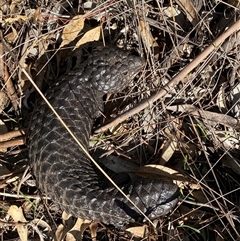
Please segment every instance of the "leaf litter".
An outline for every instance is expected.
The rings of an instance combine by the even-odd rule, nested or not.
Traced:
[[[1,60],[1,109],[1,119],[4,130],[0,135],[1,157],[1,218],[0,216],[2,240],[8,240],[18,237],[22,240],[34,238],[42,240],[143,240],[147,238],[153,240],[238,240],[240,227],[239,221],[240,217],[239,203],[240,191],[239,115],[240,111],[239,95],[239,31],[234,31],[229,38],[223,40],[223,44],[216,46],[210,55],[167,91],[167,93],[143,110],[138,110],[136,115],[129,112],[137,105],[166,87],[168,83],[224,32],[239,20],[239,1],[184,1],[137,2],[129,1],[99,1],[86,9],[75,1],[52,1],[47,4],[40,1],[40,5],[15,0],[1,5],[1,40],[0,46]],[[119,157],[127,162],[141,167],[136,172],[140,175],[156,175],[160,177],[175,180],[181,188],[181,198],[177,207],[169,216],[157,219],[155,231],[148,224],[121,230],[101,224],[65,216],[54,203],[44,197],[40,202],[38,189],[27,180],[23,184],[16,173],[25,174],[23,169],[27,162],[27,145],[25,131],[29,126],[36,95],[34,90],[22,71],[24,69],[44,91],[59,77],[87,57],[89,48],[97,41],[109,44],[110,38],[115,45],[129,49],[134,49],[147,58],[147,66],[127,88],[107,99],[105,106],[107,116],[100,119],[97,128],[126,112],[129,113],[127,120],[112,124],[111,128],[102,133],[96,132],[92,137],[91,153],[102,150],[101,156]],[[17,196],[18,184],[23,194],[30,199]],[[143,168],[144,164],[153,164]],[[118,160],[116,166],[122,165]],[[5,138],[8,133],[9,139]]]

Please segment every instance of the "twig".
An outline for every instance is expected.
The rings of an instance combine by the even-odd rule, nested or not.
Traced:
[[[18,137],[13,140],[6,141],[4,142],[0,142],[0,149],[4,149],[6,148],[18,146],[26,144],[25,143],[25,137]]]
[[[0,135],[0,142],[2,142],[13,139],[14,138],[21,136],[21,137],[25,136],[26,131],[25,129],[22,129],[18,130],[10,131],[6,133]]]
[[[13,84],[12,81],[11,77],[9,76],[9,72],[7,67],[5,63],[4,62],[3,58],[4,52],[4,42],[2,32],[1,30],[0,32],[1,45],[0,52],[0,57],[1,55],[0,61],[0,65],[2,70],[1,71],[3,75],[4,76],[0,76],[3,78],[4,83],[6,87],[7,93],[8,96],[11,101],[12,105],[14,109],[17,114],[19,113],[18,104],[18,96],[16,92]]]
[[[43,199],[52,200],[48,197],[44,197],[43,195],[43,197],[32,195],[23,195],[25,196],[21,198],[35,199],[36,200]],[[12,194],[8,193],[0,192],[0,196],[15,198],[19,199],[19,195],[17,194]]]
[[[240,128],[239,121],[235,118],[224,114],[216,113],[215,112],[202,110],[191,105],[186,104],[184,105],[172,106],[166,107],[167,110],[176,111],[184,113],[187,113],[197,118],[201,118],[207,120],[208,120],[216,124],[221,124],[229,127],[234,128],[238,130]]]

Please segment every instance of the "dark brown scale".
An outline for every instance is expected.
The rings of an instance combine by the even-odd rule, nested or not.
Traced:
[[[29,154],[32,171],[36,179],[38,187],[64,210],[76,217],[101,221],[107,224],[112,224],[116,226],[121,226],[128,223],[143,220],[142,216],[109,182],[96,168],[75,142],[46,104],[40,99],[37,110],[34,114],[29,137]],[[86,149],[88,149],[89,139],[94,121],[98,116],[103,105],[102,98],[105,93],[116,92],[128,83],[144,64],[142,59],[130,53],[114,48],[101,48],[96,51],[83,63],[68,74],[60,78],[57,84],[46,92],[46,97],[55,109]],[[151,219],[167,214],[176,204],[178,200],[178,187],[172,183],[156,178],[139,178],[137,181],[120,186],[133,202]]]

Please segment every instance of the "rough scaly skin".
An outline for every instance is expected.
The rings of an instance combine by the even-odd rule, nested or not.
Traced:
[[[76,217],[87,219],[99,220],[107,224],[112,224],[116,226],[121,226],[131,222],[141,221],[143,218],[136,210],[109,182],[95,167],[67,132],[43,100],[39,100],[37,111],[34,114],[29,136],[29,154],[32,171],[36,179],[38,187],[64,210]],[[114,48],[101,48],[96,51],[83,63],[68,74],[60,78],[58,82],[51,88],[47,91],[46,96],[52,105],[64,121],[77,137],[86,149],[88,149],[89,138],[94,120],[98,117],[103,105],[102,98],[105,93],[116,92],[128,83],[131,79],[142,67],[144,62],[141,58],[124,51]],[[177,186],[171,183],[160,179],[146,178],[140,178],[133,183],[128,183],[121,187],[131,200],[151,219],[167,214],[177,203],[178,190]]]

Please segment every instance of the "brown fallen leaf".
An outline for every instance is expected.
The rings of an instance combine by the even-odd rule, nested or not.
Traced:
[[[92,222],[91,220],[87,220],[79,218],[78,218],[75,224],[72,228],[71,231],[70,229],[66,235],[66,241],[70,241],[81,240],[83,233],[86,229]]]
[[[147,48],[155,47],[158,46],[158,45],[155,39],[154,39],[150,30],[149,24],[145,21],[140,20],[140,30],[142,31],[140,31],[142,39],[144,42]]]
[[[84,34],[83,36],[77,43],[73,50],[73,51],[79,47],[80,46],[84,44],[89,42],[98,41],[100,39],[101,29],[102,28],[101,25],[99,26],[94,28]]]
[[[78,15],[73,18],[72,19],[64,28],[62,34],[62,42],[60,46],[60,48],[61,48],[66,45],[73,41],[79,34],[83,28],[84,27],[84,23],[85,19],[83,16],[84,15]]]
[[[144,177],[150,177],[148,176],[159,178],[165,178],[166,180],[170,180],[175,182],[180,188],[184,188],[185,185],[190,183],[192,181],[186,177],[185,177],[180,173],[177,171],[167,167],[166,166],[151,164],[152,165],[148,165],[141,167],[135,171],[130,172]]]
[[[32,222],[34,224],[48,230],[50,232],[52,230],[49,224],[46,222],[44,220],[35,218]]]
[[[176,151],[178,144],[177,146],[177,141],[171,139],[167,139],[169,140],[164,141],[162,152],[159,164],[164,164],[169,161],[172,156],[175,152]]]
[[[24,67],[19,69],[19,73],[18,74],[21,87],[25,90],[25,89],[29,88],[30,84],[30,82],[24,72],[23,69],[33,78],[38,86],[41,86],[45,73],[47,70],[46,66],[46,62],[48,61],[47,57],[46,52],[49,47],[49,45],[54,44],[55,35],[53,33],[49,33],[51,34],[44,35],[38,38],[38,39],[39,40],[31,42],[31,45],[27,46],[26,50],[19,61],[19,65]],[[32,59],[37,59],[33,62],[25,60],[30,57]],[[32,74],[35,73],[35,75]]]
[[[198,15],[196,8],[194,6],[192,1],[188,0],[176,0],[176,3],[182,8],[186,15],[188,19],[192,24],[194,26],[196,26],[198,23],[199,22]]]
[[[22,208],[20,206],[19,208],[15,205],[11,205],[8,211],[8,213],[13,219],[16,223],[18,222],[22,222],[22,223],[16,224],[17,231],[21,240],[22,241],[28,241],[28,231],[26,225],[23,224],[27,221],[26,220],[23,214]]]
[[[61,224],[59,225],[55,234],[56,236],[56,240],[59,241],[63,240],[65,238],[66,241],[70,241],[81,240],[82,235],[85,230],[92,222],[91,220],[80,219],[79,217],[75,223],[75,218],[68,214],[64,211],[62,214],[63,224]]]
[[[16,22],[20,20],[26,21],[30,18],[28,16],[24,15],[17,15],[13,18],[9,18],[5,19],[5,21],[3,22],[8,23],[12,23]]]
[[[3,134],[7,133],[8,131],[6,124],[1,120],[0,121],[0,135]],[[0,146],[0,152],[3,153],[7,152],[7,147],[6,146],[2,146],[1,148]]]
[[[11,44],[13,44],[13,42],[17,39],[18,35],[18,33],[16,29],[15,29],[13,25],[10,26],[11,30],[8,31],[10,31],[9,33],[4,36],[6,37],[4,37],[7,42]]]
[[[96,236],[97,238],[97,230],[98,222],[92,222],[89,227],[90,229],[90,230],[92,241],[97,241]]]
[[[74,225],[74,218],[70,215],[68,214],[64,211],[62,214],[63,224],[60,224],[57,228],[55,235],[56,236],[56,240],[59,241],[63,240],[67,233]]]
[[[127,229],[126,230],[131,233],[136,237],[138,237],[142,238],[146,237],[147,227],[146,225],[142,225],[142,226],[131,227]]]
[[[0,112],[1,114],[3,110],[7,107],[10,102],[9,98],[5,92],[1,91],[0,92]]]

